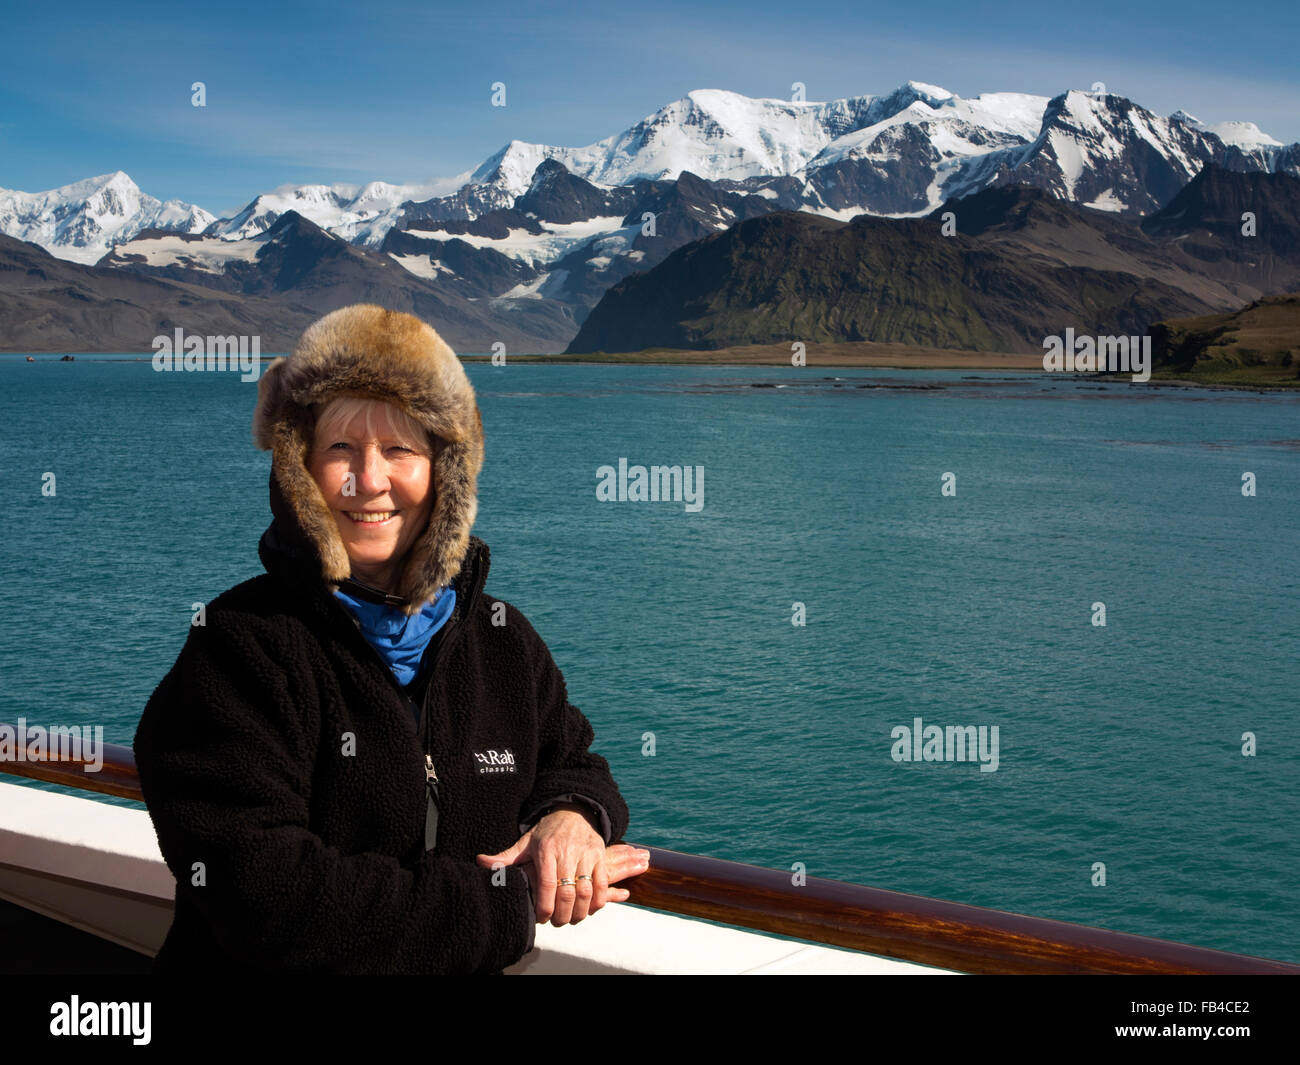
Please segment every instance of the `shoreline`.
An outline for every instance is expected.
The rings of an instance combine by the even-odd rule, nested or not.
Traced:
[[[1042,355],[1004,352],[982,352],[864,341],[837,343],[809,343],[805,345],[806,366],[794,367],[791,361],[793,352],[790,343],[740,345],[708,350],[669,348],[650,348],[641,351],[543,355],[508,355],[507,359],[572,363],[777,366],[802,369],[833,368],[940,369],[1013,369],[1042,372]],[[490,361],[491,356],[467,355],[461,357],[466,361]]]
[[[507,361],[530,365],[551,364],[666,365],[726,367],[770,367],[811,371],[845,369],[989,371],[1005,371],[1027,374],[1045,374],[1041,354],[943,349],[864,341],[837,343],[812,343],[805,345],[805,366],[792,366],[790,345],[785,343],[736,346],[704,351],[689,349],[653,348],[635,352],[607,352],[576,354],[506,354]],[[1156,371],[1144,385],[1231,391],[1294,392],[1300,389],[1300,379],[1283,382],[1229,382],[1201,380]],[[36,361],[62,361],[62,356],[102,356],[86,361],[105,362],[150,362],[153,356],[126,353],[62,352],[0,352],[0,359],[23,361],[29,354]],[[1079,380],[1113,381],[1117,384],[1136,384],[1128,374],[1113,375],[1103,371],[1073,371],[1068,375]],[[494,355],[471,353],[456,356],[464,363],[491,363]],[[265,361],[278,357],[275,352],[262,354]],[[118,354],[117,358],[101,357]]]
[[[507,355],[507,359],[529,363],[635,365],[687,365],[748,367],[767,366],[806,370],[847,369],[1006,371],[1030,374],[1045,374],[1042,354],[943,349],[864,341],[837,343],[812,343],[805,345],[806,366],[792,366],[790,344],[743,345],[705,351],[689,349],[652,348],[637,352],[610,352],[545,355]],[[1237,391],[1293,392],[1300,389],[1300,378],[1292,382],[1229,382],[1200,380],[1158,371],[1144,385],[1182,387]],[[1069,376],[1083,380],[1115,381],[1115,376],[1103,371],[1072,371]],[[491,362],[491,355],[461,355],[462,362]],[[1136,384],[1126,373],[1118,383]]]

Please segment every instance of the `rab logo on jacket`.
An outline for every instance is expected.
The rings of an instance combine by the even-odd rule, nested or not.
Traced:
[[[495,750],[490,750],[483,752],[474,752],[474,758],[479,764],[478,774],[503,773],[516,773],[515,758],[512,752],[508,748],[501,751]]]

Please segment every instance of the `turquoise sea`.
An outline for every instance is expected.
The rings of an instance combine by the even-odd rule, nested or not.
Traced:
[[[519,605],[548,643],[629,800],[632,841],[925,895],[1300,962],[1300,556],[1300,396],[1132,385],[1004,373],[469,363],[487,435],[476,532],[492,547],[491,593]],[[0,355],[0,483],[14,519],[0,549],[0,722],[103,725],[107,741],[129,744],[142,706],[183,645],[193,605],[260,571],[255,545],[268,520],[268,455],[253,449],[249,425],[257,388],[234,373],[156,373],[147,361],[81,355],[72,363]],[[702,510],[671,502],[600,502],[597,469],[620,461],[704,468]],[[893,760],[894,729],[923,725],[998,727],[999,763]],[[41,494],[44,473],[55,474],[55,496]],[[1258,752],[1243,757],[1243,734],[1253,733]],[[1256,495],[1242,495],[1243,473],[1254,474]]]

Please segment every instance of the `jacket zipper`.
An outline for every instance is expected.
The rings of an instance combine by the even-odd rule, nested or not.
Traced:
[[[439,781],[428,745],[429,728],[427,722],[422,742],[424,758],[424,769],[426,781],[426,797],[431,806],[431,812],[426,810],[426,850],[432,849],[431,844],[436,841],[437,826],[440,804]],[[354,630],[403,700],[409,705],[419,709],[394,676],[390,667],[361,631],[355,617],[335,596],[329,595],[330,599],[343,613]],[[436,653],[434,667],[441,658],[449,632],[444,634]],[[420,712],[427,718],[427,704],[432,681],[432,670],[425,692],[425,708]],[[448,627],[453,623],[453,618],[448,618]],[[430,831],[430,820],[432,824],[432,839]]]
[[[426,818],[425,850],[432,850],[436,844],[441,805],[439,782],[430,752],[432,723],[429,705],[438,673],[438,668],[449,643],[456,634],[455,612],[446,622],[446,628],[436,636],[439,640],[425,685],[422,705],[416,708],[421,712],[417,721],[417,732],[421,722],[424,726],[422,744],[425,750],[426,787],[430,806]],[[414,700],[407,699],[415,707]]]
[[[446,621],[446,630],[442,633],[425,689],[420,715],[424,720],[424,731],[421,740],[424,756],[424,769],[426,780],[426,795],[433,817],[426,811],[426,850],[432,849],[432,843],[436,840],[440,801],[438,788],[439,782],[430,751],[431,716],[427,710],[438,666],[452,637],[456,621],[454,612]],[[401,697],[412,706],[416,705],[394,676],[391,669],[362,633],[355,617],[337,597],[328,593],[327,598],[343,613],[363,644],[367,647]],[[466,616],[473,601],[477,598],[478,588],[472,584],[462,608]],[[430,821],[432,821],[432,840],[430,836]],[[418,719],[416,729],[418,734],[420,723]]]
[[[425,728],[421,738],[425,753],[426,782],[432,784],[436,799],[438,780],[430,752],[431,742],[431,723],[429,711],[429,704],[438,668],[451,636],[455,621],[454,614],[447,619],[445,631],[440,634],[440,640],[430,667],[419,715],[417,719],[417,730],[422,722]]]

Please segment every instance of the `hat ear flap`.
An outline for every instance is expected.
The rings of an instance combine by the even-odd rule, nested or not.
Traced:
[[[337,583],[351,576],[351,563],[338,528],[337,520],[328,507],[322,492],[308,468],[312,432],[311,415],[302,408],[291,408],[272,431],[272,470],[284,498],[296,515],[299,525],[320,556],[323,577],[327,582]]]
[[[284,499],[293,511],[303,531],[320,556],[323,577],[328,581],[339,582],[351,575],[351,565],[334,517],[307,466],[314,422],[310,412],[293,401],[287,377],[289,367],[287,358],[277,357],[267,367],[258,382],[258,399],[253,418],[253,437],[258,448],[272,451],[272,471]]]
[[[252,429],[255,445],[262,450],[271,450],[273,446],[273,432],[275,423],[282,418],[287,397],[287,389],[284,379],[288,360],[282,356],[274,359],[267,367],[258,381],[258,400],[255,408]]]
[[[405,613],[416,614],[458,574],[469,544],[469,531],[477,515],[476,481],[483,462],[483,445],[481,419],[476,406],[474,412],[477,431],[463,440],[444,443],[433,464],[431,486],[436,496],[427,526],[412,548],[403,568],[401,584],[409,600]]]

